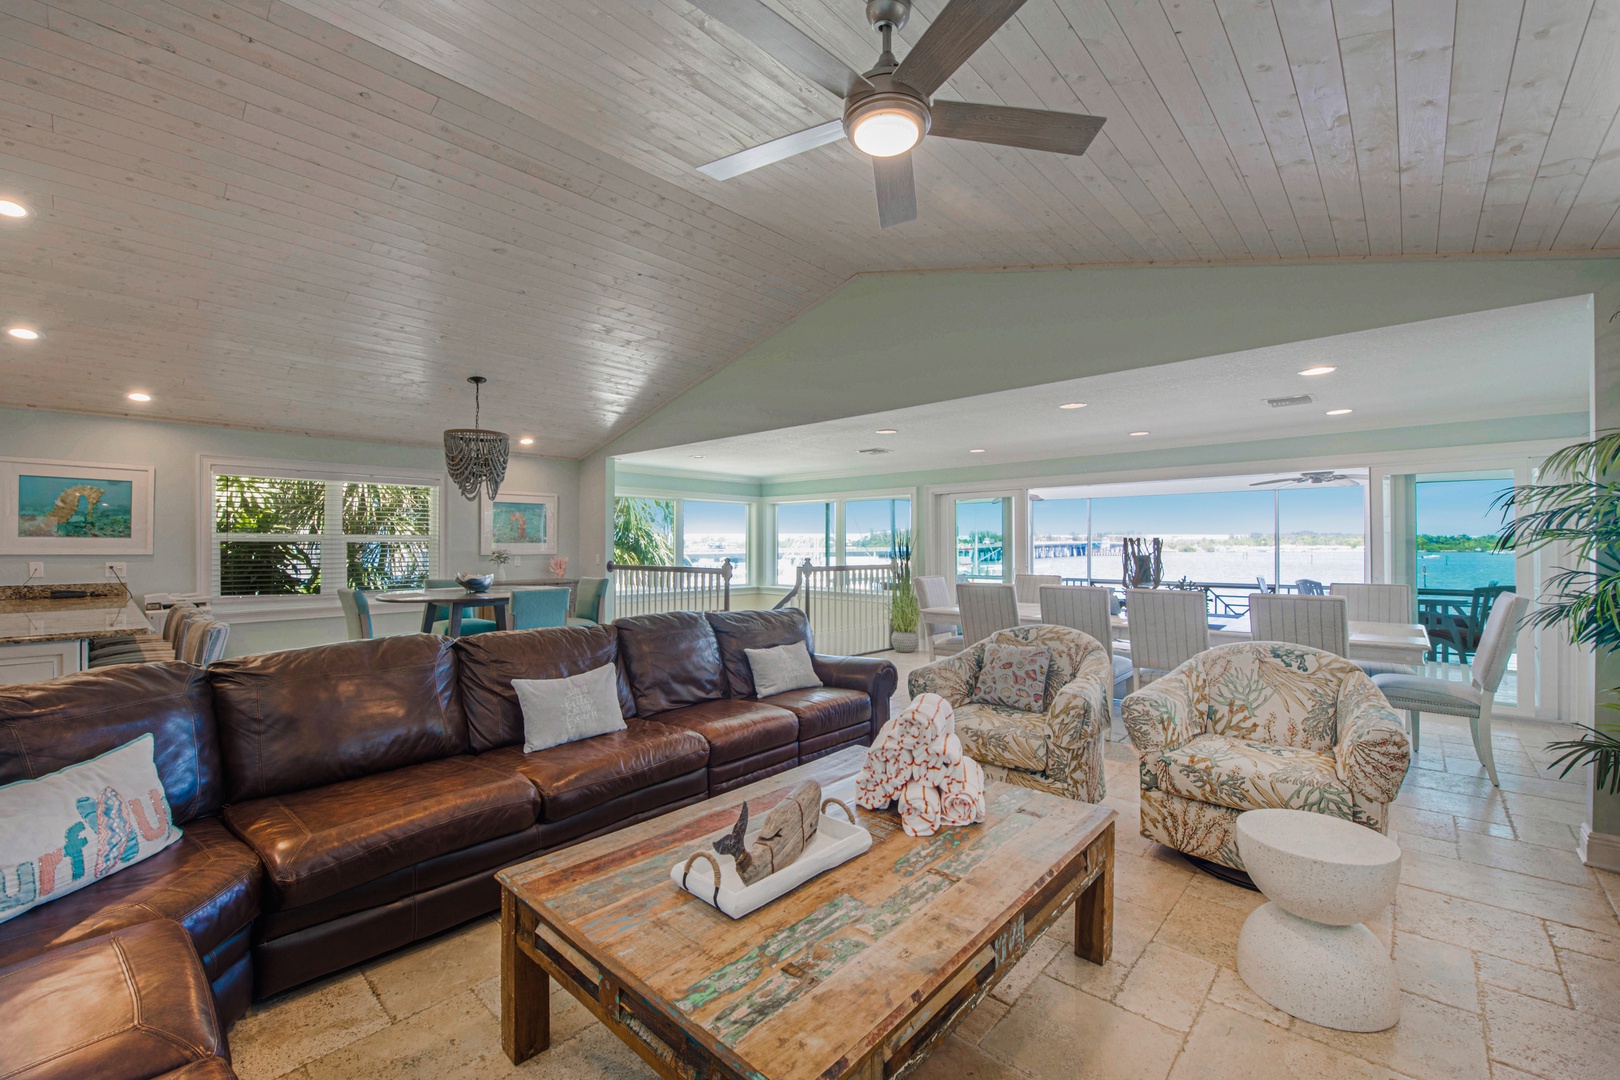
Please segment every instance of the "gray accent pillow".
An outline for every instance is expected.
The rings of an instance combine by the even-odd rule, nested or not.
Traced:
[[[523,714],[526,754],[555,746],[626,729],[618,697],[616,667],[610,663],[573,676],[540,680],[511,680]]]
[[[751,668],[757,696],[763,698],[793,690],[823,686],[822,682],[815,673],[809,652],[804,642],[800,641],[768,649],[746,649],[745,653]]]

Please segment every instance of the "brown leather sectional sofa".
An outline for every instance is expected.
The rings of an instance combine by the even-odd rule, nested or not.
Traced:
[[[109,667],[44,683],[0,688],[0,784],[55,771],[152,732],[158,769],[184,839],[157,855],[94,885],[0,924],[0,1074],[8,1074],[11,1015],[38,990],[26,973],[52,969],[53,953],[163,919],[178,924],[192,948],[175,950],[165,973],[161,940],[142,952],[157,984],[203,978],[224,1025],[241,1015],[248,1003],[496,910],[495,870],[546,851],[637,822],[870,738],[886,719],[898,676],[892,663],[874,658],[814,657],[823,687],[757,699],[744,651],[810,638],[802,612],[743,612],[655,614],[597,626],[492,633],[457,639],[412,635],[252,656],[218,663],[205,672],[179,663]],[[615,663],[626,730],[526,755],[513,678],[559,678]],[[207,1075],[212,1016],[195,1019],[196,1056],[174,1066]],[[127,1075],[71,1067],[40,1075]]]

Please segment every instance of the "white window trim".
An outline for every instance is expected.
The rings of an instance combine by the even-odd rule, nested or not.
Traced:
[[[671,524],[672,542],[677,560],[683,559],[686,502],[719,503],[744,506],[747,514],[745,525],[744,577],[734,577],[731,583],[732,590],[754,587],[758,559],[754,557],[757,546],[755,537],[760,499],[746,496],[701,494],[684,492],[674,493],[639,487],[614,490],[613,499],[629,498],[672,502],[675,506],[675,517]]]
[[[197,502],[197,541],[196,594],[210,599],[215,609],[263,622],[330,615],[341,610],[335,591],[293,596],[218,597],[215,583],[214,522],[214,476],[222,474],[288,479],[425,486],[435,489],[432,546],[433,566],[445,566],[445,482],[441,472],[406,468],[383,468],[335,463],[199,455]],[[336,534],[323,534],[322,539],[340,539]]]
[[[919,509],[916,488],[902,488],[890,490],[833,492],[811,495],[770,496],[763,500],[763,517],[766,523],[766,540],[770,555],[767,572],[761,581],[760,587],[787,592],[793,585],[776,582],[776,572],[779,560],[777,518],[777,508],[784,505],[834,504],[832,560],[836,566],[846,558],[846,543],[845,504],[854,501],[906,500],[911,508],[911,531],[913,558],[917,554]]]

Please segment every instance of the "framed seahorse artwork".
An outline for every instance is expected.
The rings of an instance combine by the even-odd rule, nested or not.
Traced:
[[[499,548],[513,555],[554,554],[557,550],[558,497],[554,494],[511,492],[502,489],[495,499],[484,503],[481,518],[481,553],[487,555]]]
[[[152,467],[100,463],[11,458],[0,458],[0,553],[55,555],[151,554],[155,473]]]

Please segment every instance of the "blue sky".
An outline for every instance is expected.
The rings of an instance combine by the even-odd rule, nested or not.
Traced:
[[[1422,482],[1418,483],[1418,532],[1427,535],[1488,535],[1497,531],[1501,524],[1500,514],[1489,513],[1489,505],[1495,496],[1511,484],[1506,478],[1489,480]]]
[[[1244,491],[1092,499],[1092,528],[1099,534],[1115,533],[1152,534],[1203,533],[1224,534],[1271,533],[1273,526],[1273,496],[1269,488]],[[1364,491],[1359,487],[1282,491],[1282,528],[1284,532],[1361,533],[1364,528]],[[1049,500],[1035,506],[1034,529],[1036,535],[1084,533],[1086,520],[1086,500]]]

